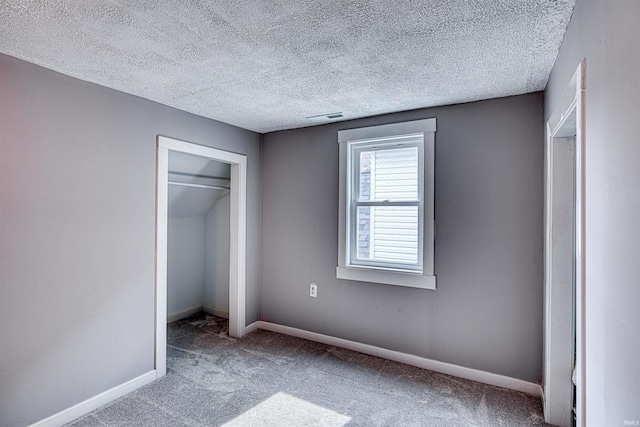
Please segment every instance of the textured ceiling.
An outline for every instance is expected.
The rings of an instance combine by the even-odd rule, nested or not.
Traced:
[[[275,130],[313,125],[306,117],[340,111],[348,119],[384,113],[526,93],[544,89],[576,0],[361,0],[339,1],[301,0],[29,0],[1,0],[0,5],[0,52],[88,81],[262,133]]]

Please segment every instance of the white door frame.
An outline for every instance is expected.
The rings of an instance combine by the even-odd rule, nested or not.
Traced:
[[[242,337],[246,332],[245,310],[246,306],[246,212],[247,156],[186,142],[162,136],[157,136],[156,210],[156,266],[155,289],[155,366],[158,379],[166,374],[166,334],[167,312],[167,236],[168,214],[168,163],[169,151],[195,155],[231,165],[230,194],[230,244],[229,297],[229,335],[233,337]]]
[[[580,427],[584,426],[586,408],[585,403],[585,318],[585,177],[585,112],[586,60],[583,60],[579,65],[566,90],[548,121],[546,127],[545,168],[545,265],[544,269],[545,313],[543,400],[545,421],[555,425],[571,425],[571,407],[567,408],[566,396],[567,378],[566,366],[572,364],[574,350],[576,361],[575,371],[576,379],[576,425]],[[566,291],[554,288],[552,277],[553,243],[552,239],[554,179],[553,173],[554,159],[554,142],[560,142],[561,138],[575,135],[573,163],[574,179],[574,243],[573,269],[575,288],[575,314],[571,303],[566,305]],[[566,343],[566,338],[569,334],[573,342],[572,330],[575,326],[575,345]],[[557,319],[563,319],[560,325]]]

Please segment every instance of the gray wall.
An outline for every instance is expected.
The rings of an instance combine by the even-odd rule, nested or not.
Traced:
[[[541,93],[395,114],[265,135],[263,141],[262,303],[260,319],[534,382],[541,381],[542,333],[543,165],[543,99]],[[336,279],[338,210],[338,130],[437,116],[435,214],[437,224],[435,267],[438,289],[433,291]],[[318,298],[309,298],[310,282],[318,283]]]
[[[23,426],[51,415],[154,369],[154,289],[156,134],[160,134],[248,155],[248,231],[247,306],[248,323],[259,319],[260,211],[260,135],[68,77],[0,54],[0,323],[0,426]]]
[[[637,358],[640,353],[640,320],[638,305],[640,298],[640,252],[637,247],[640,240],[640,142],[640,39],[638,29],[640,2],[632,0],[578,0],[572,19],[547,86],[545,112],[547,116],[551,114],[581,60],[587,58],[586,123],[586,334],[586,413],[588,425],[622,425],[625,420],[635,421],[640,419],[640,365]]]
[[[203,216],[198,217],[176,218],[169,218],[168,223],[167,291],[167,312],[169,320],[184,311],[202,306],[203,301],[205,278],[205,220]]]
[[[229,311],[229,273],[230,251],[230,197],[227,193],[216,200],[211,209],[205,217],[205,251],[204,294],[203,304],[209,308],[214,308]]]
[[[223,315],[219,311],[226,312],[228,317],[229,301],[230,224],[230,197],[228,191],[207,190],[197,190],[193,197],[177,200],[169,209],[168,234],[168,266],[167,301],[168,323],[187,316],[196,309],[205,307],[209,312],[214,309],[220,310],[215,314]],[[172,210],[184,212],[196,212],[200,209],[198,196],[206,201],[210,201],[213,191],[216,197],[208,212],[204,215],[181,218],[172,218]],[[192,206],[182,206],[189,203]]]

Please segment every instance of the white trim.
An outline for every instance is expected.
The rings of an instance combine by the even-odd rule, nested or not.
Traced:
[[[168,237],[168,149],[160,147],[158,139],[156,182],[156,247],[155,270],[155,353],[155,367],[158,377],[163,377],[166,373],[166,343],[167,331],[166,327],[167,305],[167,277],[168,249],[167,245]]]
[[[159,135],[157,139],[156,210],[156,272],[155,295],[156,303],[155,314],[156,320],[155,343],[156,347],[155,362],[158,379],[166,374],[166,312],[167,276],[168,170],[168,160],[169,150],[203,157],[231,165],[230,194],[230,258],[229,293],[229,336],[240,337],[245,334],[246,286],[246,214],[247,156],[177,140]]]
[[[582,427],[586,426],[586,347],[585,343],[586,331],[586,265],[585,261],[586,241],[586,159],[585,155],[586,151],[586,58],[580,64],[577,71],[581,76],[576,84],[577,90],[576,156],[575,172],[576,176],[576,288],[576,345],[577,349],[576,384],[576,425]]]
[[[436,132],[436,118],[425,119],[381,125],[358,128],[338,131],[338,143],[359,140],[364,140],[374,138],[378,138],[417,133],[432,133]]]
[[[188,317],[201,311],[203,311],[203,306],[201,305],[191,307],[175,312],[167,314],[167,323],[171,323],[184,318]]]
[[[363,281],[375,283],[387,284],[425,289],[436,289],[436,277],[434,276],[405,272],[385,271],[387,270],[359,267],[346,267],[336,266],[336,277],[339,279]]]
[[[324,344],[343,348],[413,366],[453,376],[521,392],[538,397],[543,393],[540,385],[522,380],[488,372],[421,357],[365,344],[286,326],[263,321],[257,322],[259,328],[265,330],[292,336]]]
[[[233,337],[241,337],[245,335],[246,319],[245,312],[246,306],[246,190],[247,160],[246,156],[242,156],[231,167],[230,217],[230,268],[229,273],[230,277],[229,292],[229,335]]]
[[[79,418],[132,392],[152,382],[157,379],[156,371],[153,370],[113,388],[48,417],[33,424],[29,427],[57,427],[62,426]]]
[[[163,136],[158,136],[157,146],[170,150],[203,157],[210,158],[214,160],[233,165],[236,164],[246,163],[246,156],[244,155],[230,152],[210,147],[187,142]]]
[[[248,334],[257,330],[260,329],[260,325],[261,321],[257,321],[253,323],[247,326],[246,326],[245,330],[246,334]]]
[[[436,278],[434,269],[435,245],[435,211],[434,207],[435,175],[435,144],[436,118],[426,119],[338,131],[339,159],[339,210],[338,233],[338,262],[336,273],[337,279],[344,279],[436,290]],[[349,208],[350,204],[348,184],[349,180],[349,143],[371,139],[414,134],[419,133],[424,134],[424,171],[423,248],[422,278],[417,278],[415,273],[401,272],[360,267],[356,268],[349,266],[348,235]]]
[[[203,305],[202,307],[202,311],[208,314],[219,317],[227,319],[229,319],[229,310],[224,308],[215,307],[207,305]],[[245,327],[245,334],[247,333]]]
[[[571,117],[575,117],[574,174],[575,180],[574,232],[575,242],[574,268],[575,276],[575,320],[576,392],[575,400],[576,410],[576,425],[580,427],[585,426],[586,414],[585,395],[586,385],[585,308],[585,204],[585,122],[586,60],[583,60],[572,77],[566,90],[546,123],[545,170],[545,253],[544,257],[545,301],[544,368],[543,374],[545,394],[543,405],[546,422],[570,425],[572,422],[571,415],[560,416],[567,411],[559,405],[552,382],[557,380],[557,372],[553,369],[556,365],[553,354],[558,351],[551,347],[555,345],[550,329],[551,320],[558,317],[554,303],[554,291],[551,280],[552,252],[552,226],[553,174],[553,146],[555,138],[566,136],[566,122]],[[573,358],[574,349],[572,348],[560,357],[560,363],[564,363],[566,358]],[[568,329],[574,325],[565,325]],[[564,346],[561,340],[559,345]]]

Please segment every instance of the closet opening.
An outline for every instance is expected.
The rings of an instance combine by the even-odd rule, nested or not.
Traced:
[[[156,218],[155,364],[157,378],[166,375],[167,322],[178,320],[202,311],[209,314],[229,319],[229,337],[242,337],[246,331],[245,308],[246,225],[246,156],[159,136],[157,142],[157,195]]]
[[[229,206],[230,182],[230,165],[198,156],[169,151],[167,287],[167,322],[171,323],[199,312],[203,312],[224,318],[229,318],[229,231],[230,217]]]

